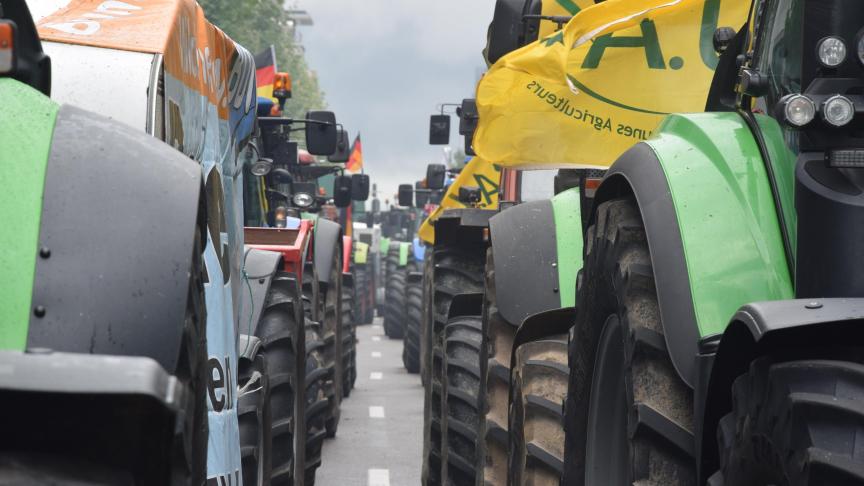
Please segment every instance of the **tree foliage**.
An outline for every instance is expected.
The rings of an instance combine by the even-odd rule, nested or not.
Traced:
[[[293,29],[282,0],[198,0],[209,20],[254,54],[261,52],[272,44],[275,48],[278,70],[291,73],[292,79],[292,97],[286,104],[286,116],[299,117],[309,110],[322,109],[326,107],[325,96],[319,85],[316,74],[309,68],[302,47],[295,42]]]

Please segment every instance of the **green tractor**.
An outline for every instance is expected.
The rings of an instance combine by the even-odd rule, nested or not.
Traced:
[[[0,482],[7,484],[204,484],[207,470],[207,348],[203,253],[207,230],[200,166],[158,140],[106,117],[49,99],[52,82],[51,59],[45,54],[25,2],[5,0],[0,7],[0,180],[1,267],[4,273],[0,303],[0,399],[5,404],[0,424],[4,432],[0,447]]]
[[[407,280],[410,273],[419,271],[419,267],[414,256],[412,238],[416,232],[419,220],[416,212],[413,208],[413,185],[400,185],[398,202],[400,207],[391,209],[381,215],[381,223],[382,233],[388,241],[386,256],[384,263],[385,295],[385,309],[383,325],[385,333],[390,338],[401,339],[405,336],[407,315]]]
[[[864,258],[861,229],[864,225],[864,141],[862,117],[864,82],[863,3],[850,0],[755,0],[747,25],[736,34],[729,28],[718,30],[714,45],[721,52],[705,114],[668,116],[649,141],[639,143],[617,160],[598,189],[588,222],[583,269],[577,283],[577,310],[569,348],[570,379],[566,407],[565,484],[614,486],[628,484],[699,485],[832,485],[864,483],[864,459],[858,446],[864,419],[864,356],[861,345],[864,314]]]

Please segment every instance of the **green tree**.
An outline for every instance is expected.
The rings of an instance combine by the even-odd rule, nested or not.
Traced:
[[[292,97],[286,104],[286,115],[290,117],[301,117],[309,110],[317,110],[326,108],[325,96],[319,85],[316,73],[309,68],[302,47],[295,42],[290,18],[283,6],[282,0],[198,0],[209,20],[254,54],[259,53],[272,44],[275,48],[278,70],[291,73],[292,79]]]

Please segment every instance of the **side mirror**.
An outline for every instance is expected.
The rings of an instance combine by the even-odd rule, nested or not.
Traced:
[[[476,155],[473,149],[473,137],[479,121],[479,115],[475,99],[464,99],[459,110],[460,120],[459,133],[465,137],[464,142],[464,148],[466,155]]]
[[[490,66],[496,62],[505,55],[537,39],[539,32],[539,18],[535,18],[542,12],[542,2],[538,0],[498,0],[495,6],[493,18],[488,30],[488,40],[484,55]],[[524,17],[527,15],[536,17],[529,20]]]
[[[445,183],[446,171],[446,167],[442,164],[429,164],[427,167],[427,173],[426,177],[427,181],[427,187],[430,189],[443,189]]]
[[[351,205],[352,197],[352,178],[349,176],[342,175],[334,177],[333,197],[335,206],[339,208],[344,208]]]
[[[351,199],[354,201],[366,201],[369,196],[370,177],[365,174],[353,174],[351,177]]]
[[[305,130],[306,140],[306,147],[309,153],[313,155],[323,155],[327,156],[331,155],[336,151],[337,145],[337,132],[336,119],[333,112],[325,111],[311,111],[306,114],[307,121]]]
[[[432,115],[430,121],[430,136],[429,140],[430,145],[449,145],[450,127],[450,119],[449,115]]]
[[[337,142],[336,149],[332,155],[328,156],[328,161],[335,163],[344,163],[349,160],[351,147],[348,134],[343,128],[337,128]]]
[[[414,195],[413,193],[414,191],[412,184],[401,184],[398,188],[398,202],[399,206],[407,207],[411,207],[413,205]]]
[[[431,190],[427,189],[421,189],[419,188],[414,190],[415,200],[415,206],[419,208],[423,208],[429,203],[431,194]]]
[[[714,49],[717,54],[723,54],[734,39],[738,33],[733,28],[729,27],[720,27],[714,32],[712,41]]]

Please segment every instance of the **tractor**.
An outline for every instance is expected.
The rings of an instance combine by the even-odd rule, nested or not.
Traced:
[[[417,213],[413,208],[413,185],[402,184],[399,188],[398,204],[403,207],[393,208],[381,215],[382,234],[388,239],[388,243],[384,267],[385,293],[385,309],[383,325],[385,333],[389,338],[402,339],[406,331],[407,309],[406,305],[407,295],[407,279],[409,274],[419,270],[413,254],[413,246],[411,242],[416,231],[416,226],[419,221]]]
[[[0,302],[0,398],[5,406],[0,423],[4,431],[0,447],[0,482],[11,484],[204,484],[206,475],[207,405],[206,321],[203,252],[207,231],[200,167],[160,141],[104,116],[50,99],[51,87],[58,85],[25,2],[4,0],[0,5],[0,178],[4,186],[0,200],[3,250],[0,256],[5,277]]]
[[[745,26],[722,27],[715,32],[714,47],[720,54],[705,113],[668,115],[649,140],[637,144],[614,163],[597,190],[587,224],[584,264],[576,289],[577,308],[569,346],[570,379],[566,404],[565,485],[663,484],[667,485],[864,484],[864,462],[855,441],[864,421],[864,368],[860,344],[864,308],[860,228],[864,218],[862,197],[864,57],[861,29],[864,5],[852,0],[755,0]]]
[[[206,391],[209,432],[208,444],[195,450],[206,456],[208,482],[223,484],[312,484],[316,463],[306,464],[307,400],[314,401],[305,385],[321,374],[316,367],[314,341],[307,349],[302,284],[305,270],[279,253],[244,245],[244,167],[263,162],[254,140],[258,122],[255,92],[255,70],[252,55],[207,21],[201,8],[192,0],[166,0],[139,6],[116,1],[93,14],[91,2],[75,0],[62,9],[48,2],[34,5],[44,47],[53,58],[55,98],[105,113],[164,142],[201,165],[206,230],[202,237],[206,316]],[[309,146],[326,155],[336,150],[335,123],[331,112],[310,112],[306,129]],[[307,255],[310,247],[311,223],[299,221],[293,243],[299,254]],[[133,209],[124,216],[153,228],[164,227],[169,210],[139,218]],[[150,174],[122,187],[125,192],[148,184]],[[141,263],[137,271],[149,269],[155,262],[126,255]],[[159,336],[145,326],[137,326],[151,337]],[[162,199],[172,196],[166,191],[160,192]]]

